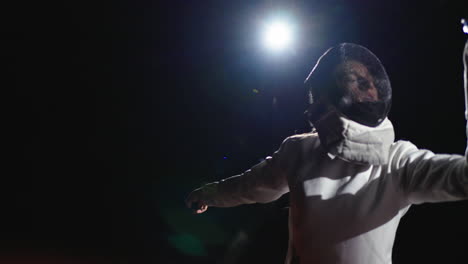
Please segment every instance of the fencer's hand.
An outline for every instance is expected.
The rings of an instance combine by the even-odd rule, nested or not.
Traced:
[[[209,208],[203,200],[203,192],[202,188],[193,191],[189,194],[185,201],[186,205],[189,209],[192,209],[194,213],[199,214],[203,213],[204,212]]]

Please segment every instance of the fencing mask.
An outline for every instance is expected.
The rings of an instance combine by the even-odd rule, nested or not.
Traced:
[[[389,79],[385,70],[379,59],[370,51],[364,47],[356,44],[346,43],[342,43],[327,50],[320,58],[307,78],[305,83],[309,90],[310,100],[311,104],[309,108],[306,112],[307,117],[312,124],[318,120],[332,108],[344,117],[369,127],[375,127],[381,124],[387,116],[391,106],[392,91]]]

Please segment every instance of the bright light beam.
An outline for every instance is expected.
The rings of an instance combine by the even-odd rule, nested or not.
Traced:
[[[292,42],[292,31],[290,25],[282,21],[277,21],[267,26],[264,36],[263,40],[266,47],[274,51],[279,51],[284,49],[288,47]]]

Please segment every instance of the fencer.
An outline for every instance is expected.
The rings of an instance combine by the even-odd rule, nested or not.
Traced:
[[[290,239],[286,263],[388,264],[392,262],[392,249],[399,221],[412,205],[430,202],[441,202],[468,199],[468,151],[465,156],[453,154],[435,154],[429,150],[419,149],[409,141],[395,141],[393,125],[387,117],[392,101],[392,88],[386,72],[380,60],[366,48],[356,44],[342,43],[327,50],[320,58],[305,81],[310,93],[310,105],[305,114],[313,127],[313,132],[288,137],[272,156],[243,173],[220,181],[207,184],[189,194],[186,200],[187,207],[196,206],[196,213],[202,213],[210,207],[230,207],[243,204],[272,202],[289,191],[290,197],[289,225]],[[465,64],[465,93],[467,84],[466,62],[468,51],[466,45],[464,54]]]

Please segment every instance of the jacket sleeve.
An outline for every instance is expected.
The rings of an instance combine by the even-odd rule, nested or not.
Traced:
[[[435,154],[428,150],[420,150],[410,142],[404,141],[399,141],[394,145],[395,156],[392,162],[392,168],[398,175],[400,184],[406,199],[409,204],[418,204],[426,202],[437,202],[452,201],[468,199],[468,156],[443,154]]]
[[[203,200],[208,206],[223,207],[230,207],[242,204],[258,203],[265,203],[273,201],[289,191],[288,183],[286,173],[286,164],[287,154],[289,147],[287,138],[273,155],[268,157],[263,161],[241,174],[227,178],[218,182],[210,183],[202,187],[203,195]]]

